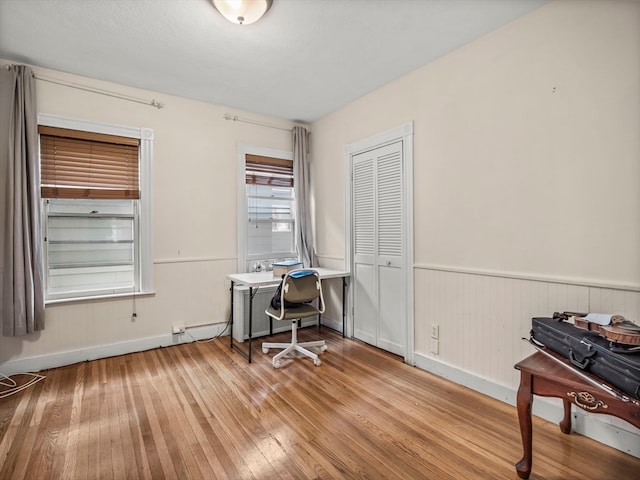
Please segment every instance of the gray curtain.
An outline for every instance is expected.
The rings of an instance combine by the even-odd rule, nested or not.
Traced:
[[[296,220],[298,225],[297,236],[298,253],[301,261],[305,267],[310,267],[317,266],[317,261],[313,247],[311,211],[310,198],[310,173],[309,150],[309,132],[303,127],[297,126],[293,128],[293,155],[294,177],[294,189],[297,207],[296,212]]]
[[[12,65],[0,69],[0,169],[1,181],[0,217],[3,233],[1,242],[3,255],[2,268],[2,330],[4,336],[18,336],[44,329],[44,303],[40,217],[39,210],[39,168],[37,130],[37,116],[35,80],[32,70],[27,66]]]

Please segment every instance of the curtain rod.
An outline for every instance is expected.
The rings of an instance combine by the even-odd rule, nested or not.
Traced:
[[[226,112],[223,117],[226,120],[230,121],[246,123],[265,127],[270,128],[291,132],[292,128],[286,128],[273,125],[263,122],[247,119],[240,118],[236,115],[232,115]]]
[[[160,109],[165,105],[153,99],[151,100],[146,100],[113,92],[62,80],[39,75],[35,75],[35,79],[42,81],[55,84],[77,89],[89,92],[133,102],[151,106]]]

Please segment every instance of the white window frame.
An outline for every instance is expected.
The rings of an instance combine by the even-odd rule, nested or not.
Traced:
[[[137,202],[138,208],[136,264],[135,269],[137,273],[134,291],[114,294],[110,293],[91,295],[72,294],[63,296],[57,295],[44,298],[46,303],[54,303],[95,298],[103,298],[153,293],[153,263],[151,213],[153,199],[152,184],[152,167],[154,134],[153,129],[104,124],[95,122],[41,113],[38,117],[38,124],[48,126],[125,137],[138,139],[140,143],[139,148],[140,167],[139,172],[140,192],[140,198]],[[48,280],[48,272],[44,271],[45,277]],[[46,225],[46,218],[43,218],[43,225]],[[48,268],[46,262],[42,269]],[[43,242],[43,251],[47,250]],[[43,216],[46,209],[42,208]]]
[[[247,265],[250,259],[248,252],[248,222],[246,178],[246,155],[248,154],[276,158],[293,161],[293,152],[253,146],[244,144],[239,144],[237,150],[237,233],[238,250],[237,265],[237,271],[240,273],[248,272]],[[286,252],[285,258],[298,258],[296,242],[298,223],[294,218],[294,252]],[[292,206],[295,217],[296,204],[295,194]]]

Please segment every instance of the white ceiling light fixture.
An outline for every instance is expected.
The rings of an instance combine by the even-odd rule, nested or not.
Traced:
[[[243,25],[247,25],[255,22],[261,18],[270,8],[272,4],[272,0],[212,0],[214,7],[226,18],[233,23]]]

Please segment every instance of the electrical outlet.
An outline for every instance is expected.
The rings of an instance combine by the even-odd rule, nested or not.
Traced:
[[[180,334],[184,334],[185,332],[185,325],[183,324],[174,324],[172,327],[172,333],[175,335]]]
[[[434,339],[438,340],[439,338],[439,325],[437,324],[432,324],[431,327],[431,338]]]
[[[435,339],[432,338],[430,341],[430,351],[432,355],[437,356],[439,355],[439,340]]]

